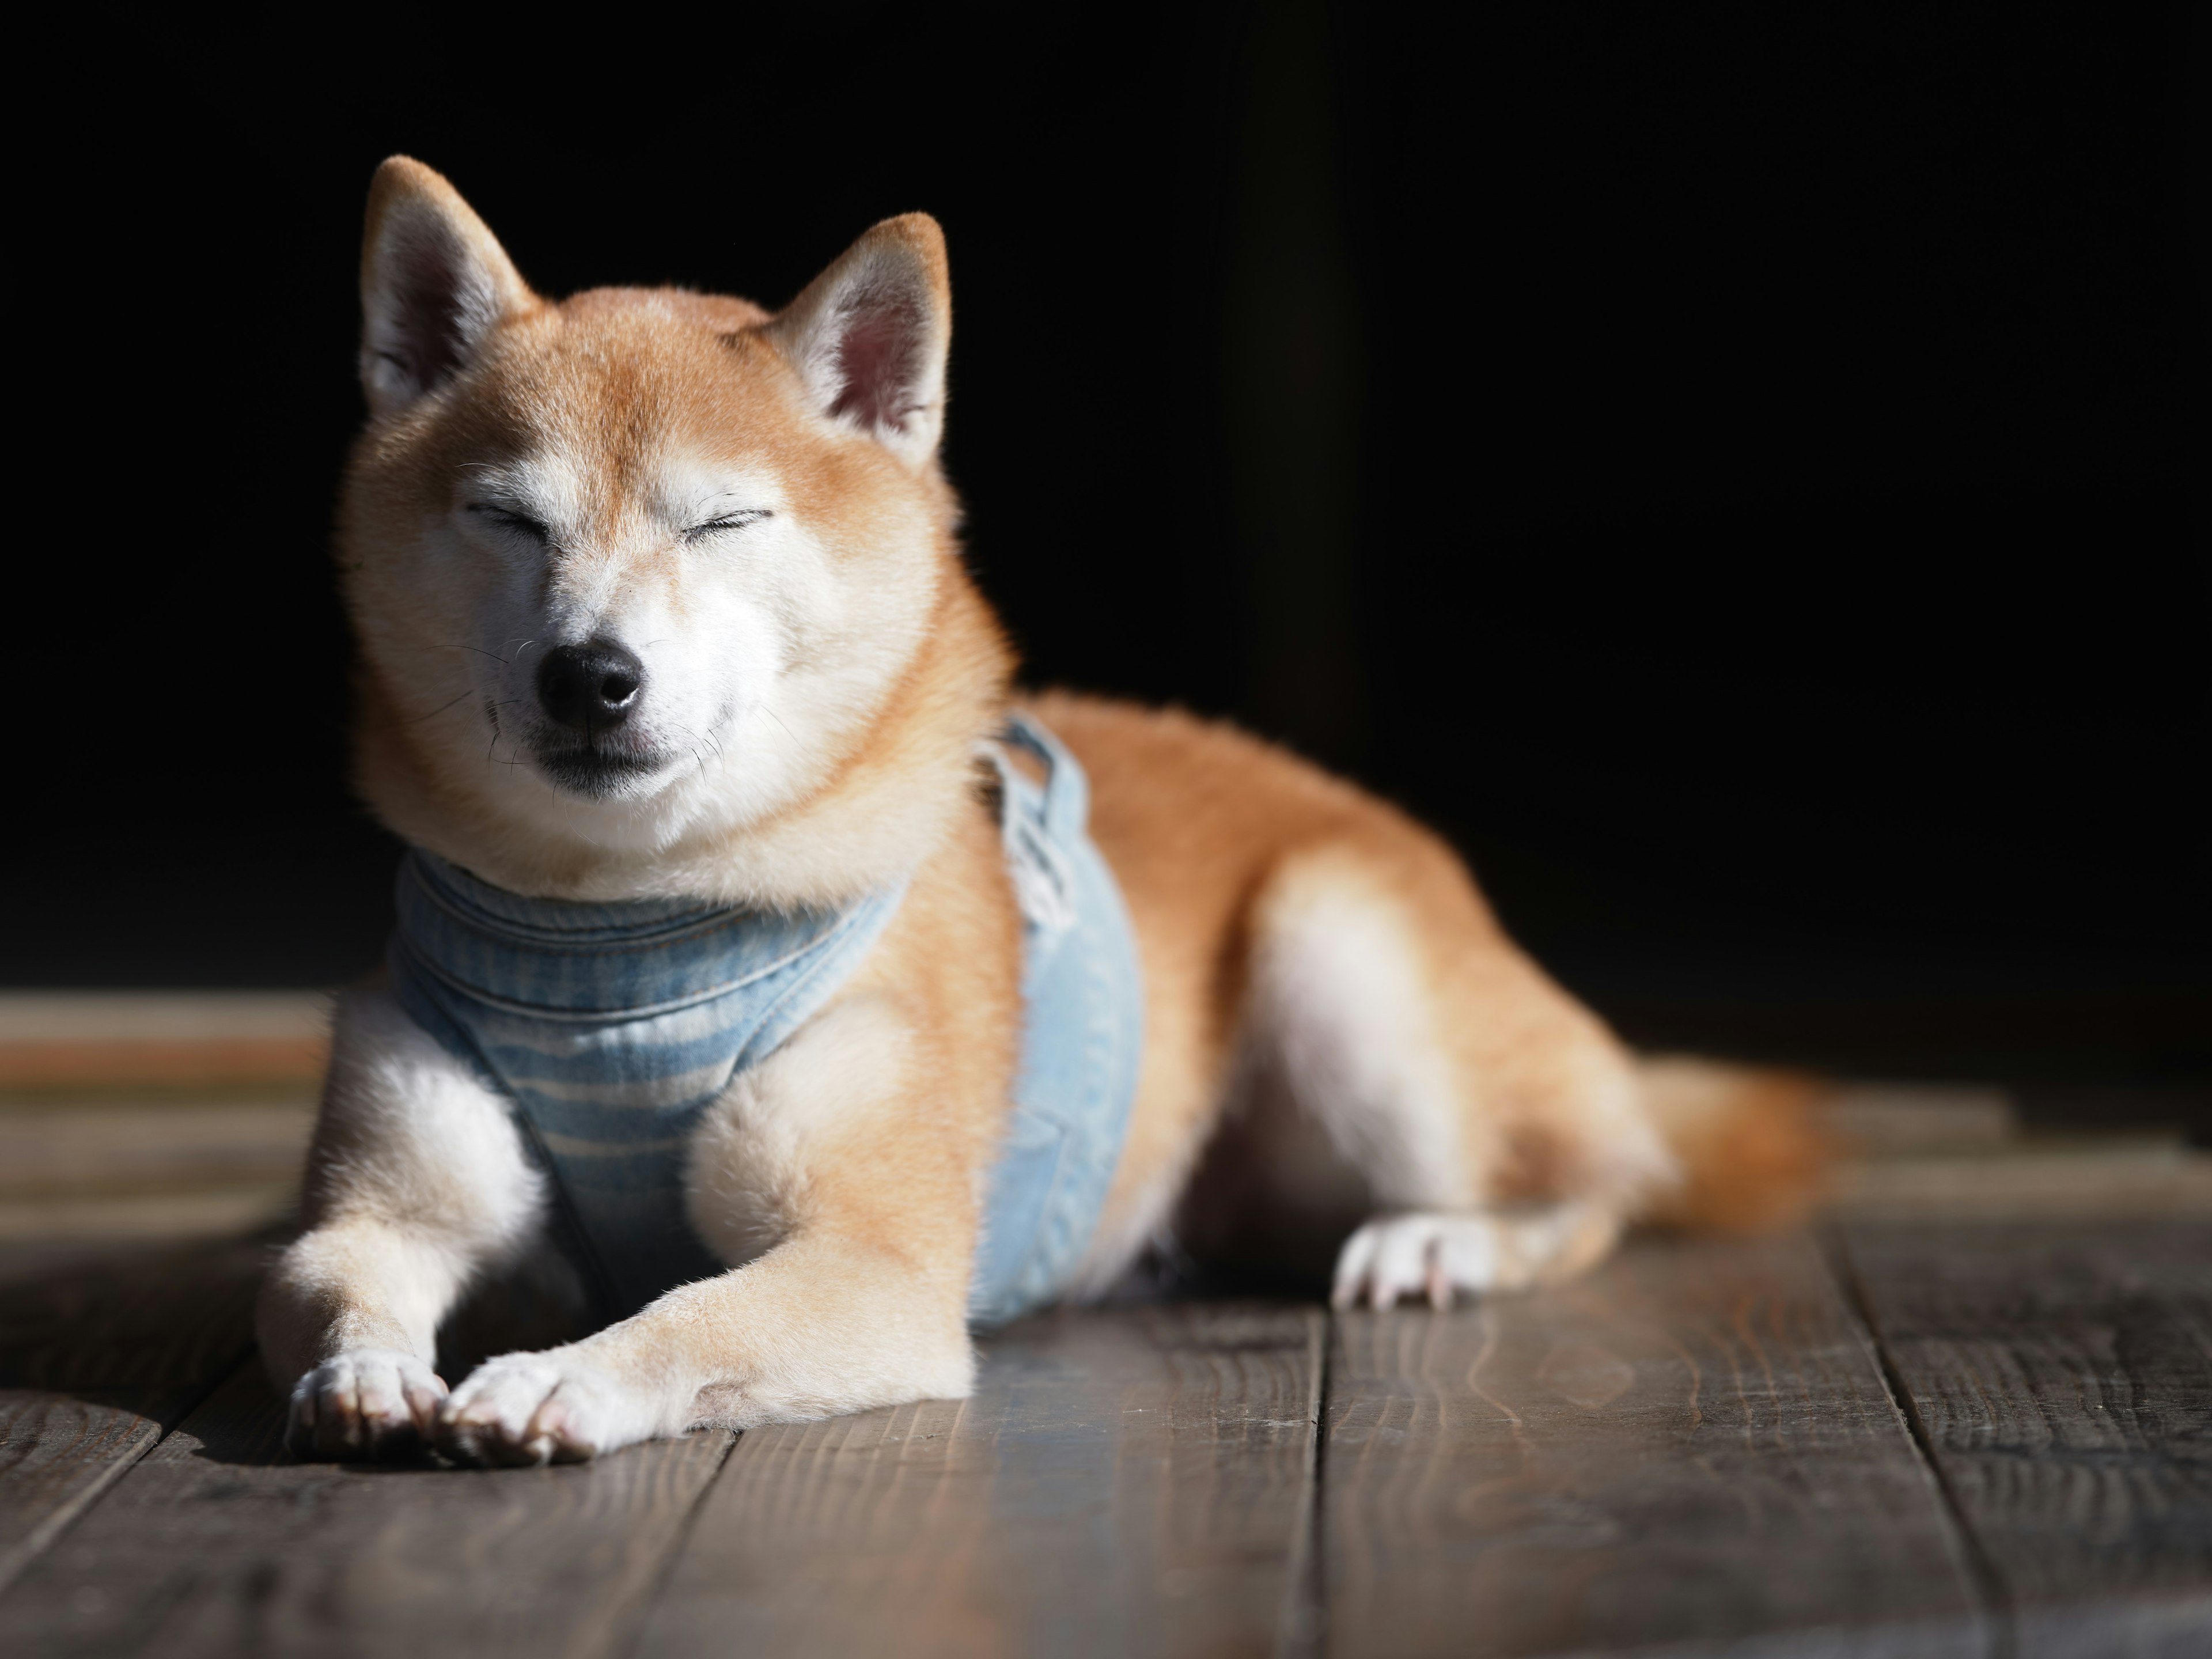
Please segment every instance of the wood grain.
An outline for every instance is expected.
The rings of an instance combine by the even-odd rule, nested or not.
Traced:
[[[233,1240],[213,1247],[109,1253],[94,1259],[27,1265],[0,1286],[0,1587],[16,1577],[237,1364],[251,1346],[251,1303],[262,1253],[258,1245]]]
[[[1573,1652],[1980,1654],[1988,1635],[1955,1530],[1886,1389],[1869,1344],[1816,1249],[1803,1238],[1750,1243],[1638,1242],[1578,1284],[1440,1316],[1417,1310],[1341,1316],[1328,1389],[1321,1531],[1328,1652],[1335,1656],[1530,1655]]]
[[[77,1396],[37,1390],[0,1390],[0,1589],[9,1583],[117,1478],[143,1455],[205,1390],[189,1387],[161,1390],[135,1389],[86,1393]]]
[[[2010,1601],[2022,1656],[2212,1653],[2212,1215],[2190,1218],[2000,1224],[1847,1224],[1842,1244],[1888,1358],[1959,1509]]]
[[[1268,1653],[1299,1607],[1296,1591],[1309,1489],[1323,1321],[1319,1310],[1196,1304],[1046,1316],[993,1340],[975,1396],[747,1433],[706,1500],[639,1650],[646,1656],[778,1654],[1231,1656]]]
[[[718,1431],[632,1449],[586,1466],[493,1472],[290,1463],[280,1453],[281,1404],[254,1361],[121,1478],[66,1535],[28,1565],[0,1604],[0,1626],[14,1655],[392,1655],[423,1659],[446,1655],[606,1656],[623,1652],[696,1498],[724,1458],[732,1437]]]

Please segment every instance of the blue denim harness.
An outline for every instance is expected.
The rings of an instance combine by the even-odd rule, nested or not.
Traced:
[[[838,990],[889,924],[907,890],[903,880],[837,908],[773,912],[706,906],[682,898],[589,904],[526,897],[493,886],[417,848],[405,856],[397,884],[398,923],[387,953],[394,993],[413,1019],[504,1094],[526,1139],[553,1180],[562,1233],[610,1318],[628,1315],[678,1284],[723,1272],[684,1219],[687,1145],[701,1115],[740,1073],[770,1055]],[[1093,1231],[1121,1149],[1142,1048],[1141,988],[1133,929],[1112,874],[1087,835],[1088,781],[1075,758],[1041,725],[1018,714],[988,757],[997,771],[1008,865],[1024,919],[1023,989],[1027,1013],[1013,1104],[989,1178],[968,1310],[973,1324],[995,1326],[1048,1304],[1063,1291]],[[1008,748],[1026,750],[1045,770],[1042,788],[1011,764]]]

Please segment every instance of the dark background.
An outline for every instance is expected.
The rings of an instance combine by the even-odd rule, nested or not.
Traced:
[[[394,849],[343,787],[345,640],[325,551],[333,478],[360,409],[352,372],[359,206],[374,162],[404,149],[448,173],[541,289],[668,280],[781,302],[874,218],[923,207],[949,232],[958,311],[947,465],[969,503],[971,556],[1034,675],[1230,714],[1354,775],[1447,830],[1534,952],[1637,1040],[1891,1073],[2008,1079],[2041,1115],[2187,1116],[2212,1086],[2212,863],[2200,790],[2212,726],[2205,477],[2209,240],[2202,9],[1542,3],[1385,15],[1368,7],[842,9],[834,24],[657,11],[568,33],[553,14],[482,27],[381,8],[348,37],[310,38],[283,21],[115,27],[30,54],[20,77],[69,91],[67,118],[17,160],[15,327],[19,681],[7,821],[17,842],[0,976],[17,985],[320,985],[377,957]]]

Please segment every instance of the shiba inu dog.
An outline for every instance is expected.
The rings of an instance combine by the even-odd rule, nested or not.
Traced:
[[[388,975],[343,995],[299,1236],[271,1269],[258,1323],[303,1455],[359,1457],[425,1442],[480,1462],[577,1459],[693,1425],[811,1418],[969,1389],[973,1325],[1105,1291],[1163,1239],[1197,1256],[1291,1263],[1332,1250],[1340,1304],[1512,1291],[1584,1269],[1638,1216],[1728,1223],[1783,1213],[1805,1192],[1813,1143],[1772,1089],[1742,1075],[1639,1066],[1502,934],[1454,854],[1389,805],[1227,726],[1084,696],[1015,697],[1008,646],[961,561],[954,495],[938,465],[951,314],[943,236],[920,214],[877,224],[782,311],[669,289],[540,298],[446,179],[398,157],[376,173],[367,213],[361,370],[370,412],[343,486],[338,563],[358,645],[357,786],[410,852]],[[495,1358],[450,1389],[435,1373],[438,1327],[472,1280],[554,1247],[580,1253],[610,1323],[568,1346]]]

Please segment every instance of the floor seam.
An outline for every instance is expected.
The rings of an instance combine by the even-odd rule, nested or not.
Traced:
[[[1929,1430],[1874,1312],[1848,1246],[1839,1232],[1829,1229],[1825,1240],[1829,1263],[1872,1346],[1883,1386],[1938,1494],[1960,1542],[1971,1583],[1988,1626],[1987,1659],[2016,1659],[2018,1646],[2017,1622],[2013,1597],[2003,1575],[1981,1540],[1937,1452]]]
[[[1331,1360],[1335,1334],[1334,1312],[1325,1307],[1315,1310],[1318,1334],[1314,1359],[1315,1371],[1304,1482],[1304,1504],[1293,1549],[1284,1613],[1275,1645],[1278,1659],[1314,1659],[1322,1650],[1326,1623],[1322,1556],[1323,1486],[1326,1476],[1325,1447]]]
[[[722,1478],[744,1431],[727,1431],[722,1452],[691,1502],[667,1547],[663,1564],[648,1588],[640,1598],[640,1611],[627,1642],[611,1644],[609,1651],[632,1659],[641,1651],[654,1613],[660,1605],[709,1496]]]
[[[57,1543],[60,1538],[106,1496],[122,1479],[180,1428],[183,1423],[224,1383],[258,1357],[258,1348],[251,1345],[196,1393],[185,1395],[175,1411],[174,1422],[166,1425],[153,1418],[158,1431],[132,1455],[114,1460],[89,1484],[74,1503],[55,1512],[0,1559],[0,1596]],[[40,1390],[67,1398],[71,1389]]]

